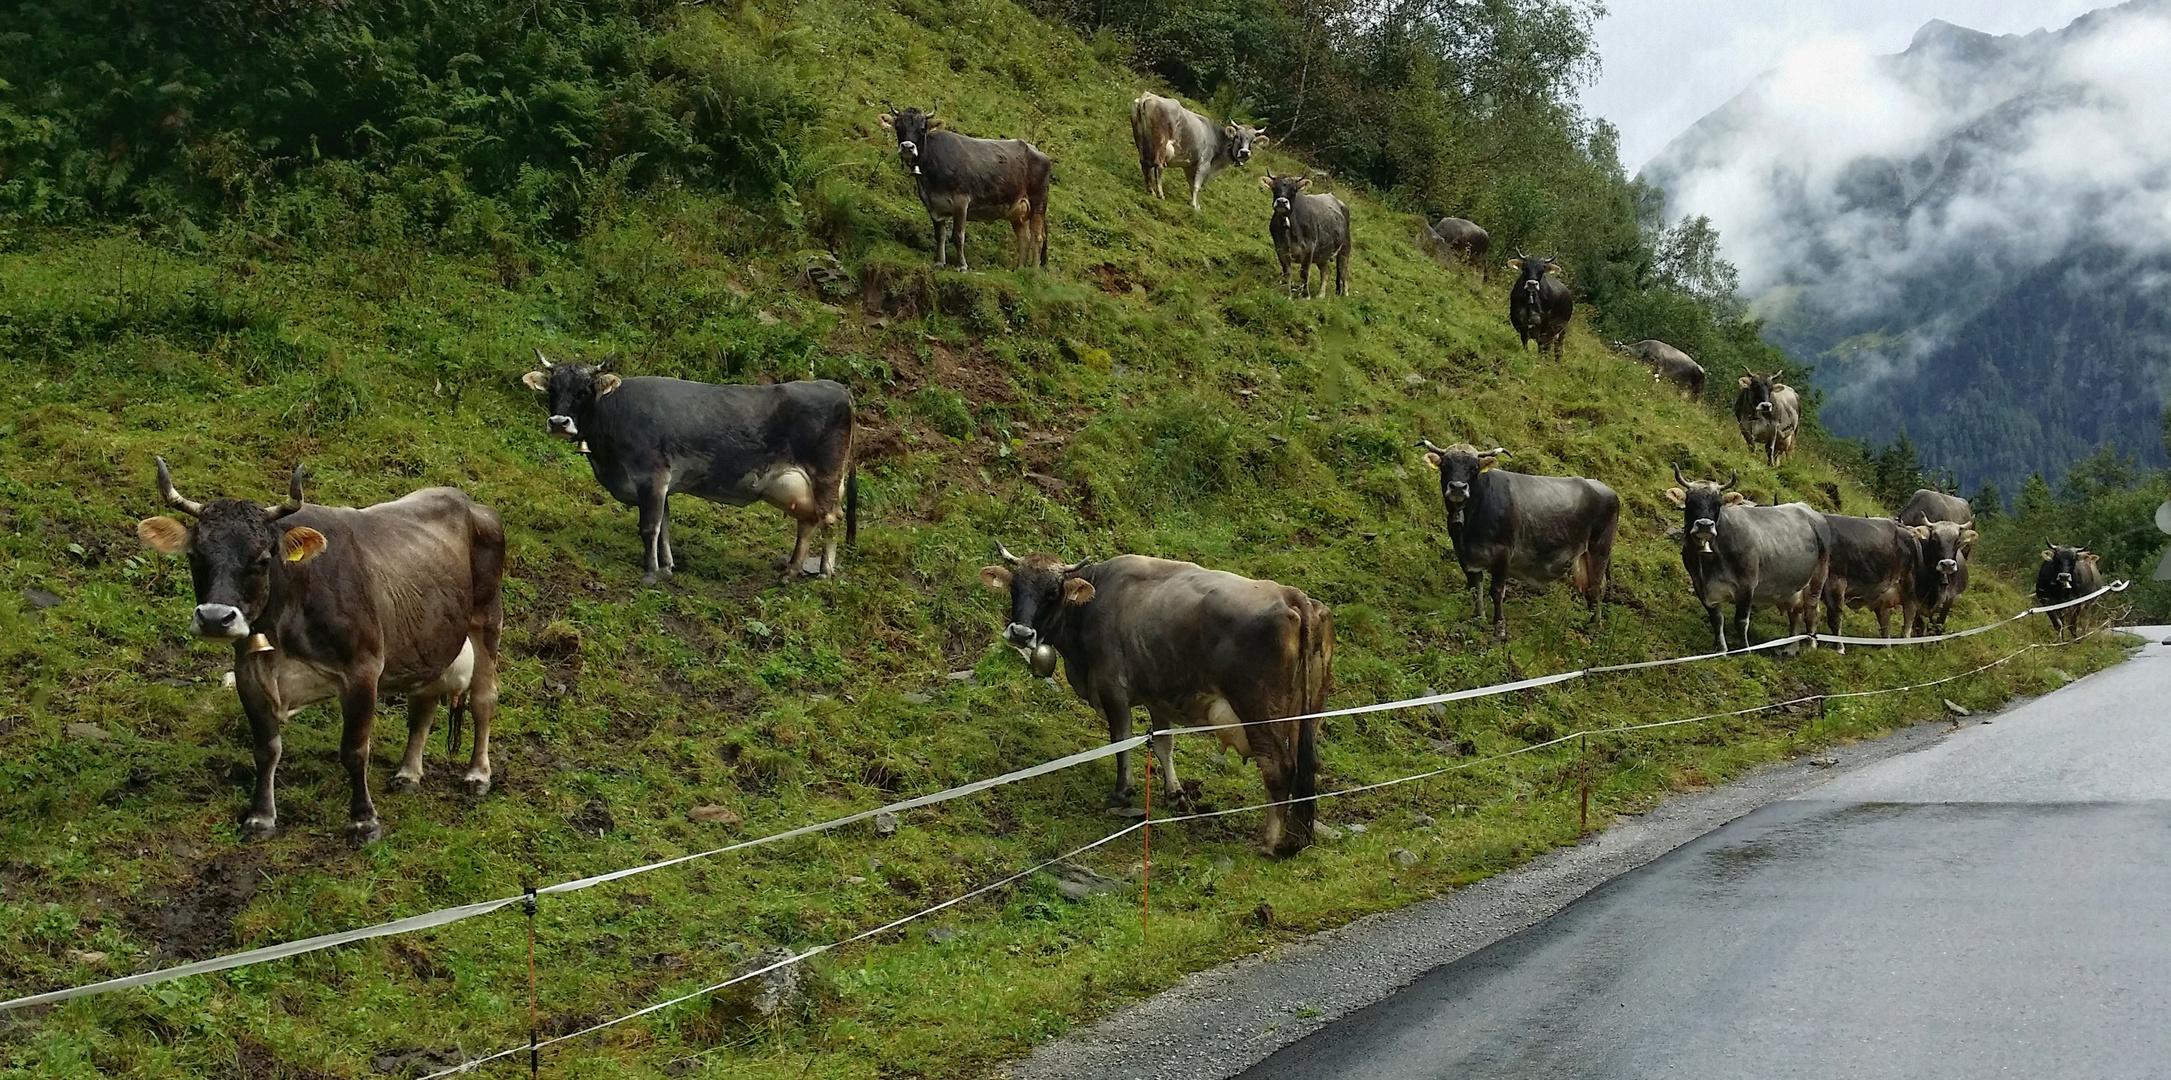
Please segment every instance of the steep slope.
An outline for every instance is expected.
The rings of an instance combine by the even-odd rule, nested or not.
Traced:
[[[1503,299],[1414,249],[1415,218],[1350,189],[1358,251],[1348,300],[1296,302],[1276,285],[1256,164],[1208,188],[1202,213],[1141,194],[1124,119],[1139,82],[1077,37],[994,0],[880,5],[839,1],[661,14],[686,64],[750,49],[834,91],[774,210],[693,187],[622,193],[603,175],[576,237],[558,244],[431,240],[390,201],[303,189],[190,241],[156,229],[14,229],[0,271],[0,988],[37,990],[465,902],[774,831],[1038,762],[1102,741],[1090,713],[994,642],[1000,606],[973,581],[995,542],[1094,557],[1128,550],[1189,559],[1299,585],[1336,609],[1338,705],[1703,649],[1706,635],[1666,530],[1671,464],[1704,476],[1737,468],[1756,497],[1871,502],[1811,446],[1775,472],[1749,459],[1726,417],[1668,394],[1578,330],[1560,363],[1516,350]],[[803,1009],[754,1029],[696,1002],[576,1045],[545,1063],[584,1075],[963,1076],[1183,972],[1491,873],[1579,835],[1573,794],[1588,775],[1595,818],[1777,755],[1936,712],[1920,693],[1618,737],[1327,803],[1322,818],[1372,829],[1279,863],[1251,856],[1246,816],[1155,831],[1150,948],[1129,893],[1073,904],[1039,878],[943,915],[955,939],[911,932],[827,957]],[[281,836],[243,846],[232,823],[251,769],[222,650],[186,638],[186,568],[139,550],[133,523],[154,511],[153,453],[197,496],[269,497],[294,461],[310,463],[313,499],[359,505],[454,482],[505,516],[511,547],[498,791],[470,804],[437,759],[421,794],[381,797],[388,838],[360,852],[345,848],[336,721],[319,707],[287,727]],[[894,836],[860,829],[708,860],[543,903],[534,947],[543,1032],[565,1032],[713,982],[750,949],[820,945],[938,902],[1109,832],[1106,767],[1086,767],[907,816]],[[527,940],[508,915],[0,1021],[9,1061],[35,1075],[373,1074],[526,1040]],[[518,381],[534,349],[618,357],[622,370],[739,382],[822,374],[853,385],[863,425],[861,542],[835,581],[776,585],[787,527],[771,512],[676,503],[677,579],[642,590],[631,513],[603,495]],[[1600,679],[1434,711],[1341,718],[1326,726],[1324,787],[1390,779],[1580,729],[1948,675],[2040,636],[2032,624],[1931,650],[1751,659]],[[1512,595],[1513,643],[1496,647],[1474,621],[1444,541],[1437,490],[1410,447],[1419,436],[1507,445],[1518,468],[1602,477],[1626,505],[1604,627],[1558,591]],[[874,118],[881,102],[935,102],[962,132],[1030,137],[1057,159],[1049,273],[1000,271],[1005,229],[975,228],[972,275],[928,271],[927,224]],[[2116,656],[2100,643],[2026,657],[1938,693],[1980,705]],[[1178,754],[1205,807],[1255,800],[1256,771],[1187,742]],[[2022,607],[2008,576],[1984,567],[1956,626]],[[1122,878],[1138,855],[1126,840],[1089,860]]]
[[[1952,468],[1969,489],[1989,480],[2010,494],[2031,471],[2056,479],[2069,464],[2109,441],[2155,465],[2165,461],[2157,432],[2171,371],[2171,341],[2160,324],[2162,260],[2171,247],[2163,180],[2167,161],[2156,80],[2146,74],[2171,34],[2171,5],[2138,0],[2087,15],[2061,30],[1997,37],[1934,21],[1898,56],[1868,58],[1806,49],[1680,136],[1643,174],[1667,193],[1670,214],[1711,214],[1768,322],[1767,337],[1815,368],[1827,425],[1842,435],[1884,443],[1904,428],[1931,464]]]

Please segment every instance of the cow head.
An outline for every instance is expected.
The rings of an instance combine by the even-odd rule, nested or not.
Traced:
[[[1025,652],[1036,676],[1047,677],[1053,673],[1055,652],[1043,636],[1067,609],[1091,602],[1096,592],[1091,582],[1074,575],[1085,563],[1062,563],[1054,554],[1034,553],[1021,558],[1000,544],[996,545],[1003,563],[983,567],[979,573],[980,582],[992,591],[1008,591],[1010,604],[1005,640]]]
[[[1261,177],[1261,183],[1272,195],[1273,216],[1279,217],[1289,214],[1299,193],[1311,184],[1310,177],[1294,176],[1269,175]]]
[[[1224,152],[1231,162],[1240,166],[1246,164],[1256,149],[1269,143],[1270,139],[1262,129],[1235,123],[1229,123],[1223,127]]]
[[[274,575],[284,572],[283,565],[305,563],[325,550],[326,537],[307,526],[281,527],[278,521],[302,507],[304,467],[296,465],[290,477],[289,498],[281,505],[268,507],[244,500],[218,500],[205,505],[183,497],[174,487],[166,461],[156,458],[160,494],[168,505],[196,519],[190,526],[172,517],[156,516],[139,522],[139,535],[147,545],[166,554],[187,554],[197,603],[189,628],[204,639],[242,640],[270,603]]]
[[[594,365],[578,363],[552,363],[538,348],[535,354],[542,368],[523,375],[522,382],[531,389],[548,395],[549,414],[546,430],[553,437],[576,441],[584,438],[578,418],[587,413],[597,399],[618,389],[622,382],[619,375],[603,371],[610,359]]]
[[[1503,447],[1482,452],[1469,443],[1459,443],[1443,448],[1422,439],[1418,444],[1428,451],[1424,456],[1425,464],[1439,472],[1442,495],[1453,523],[1462,524],[1465,505],[1471,495],[1471,487],[1479,475],[1492,469],[1507,452]]]
[[[1751,405],[1758,416],[1767,418],[1775,410],[1772,396],[1775,391],[1787,388],[1778,383],[1781,373],[1775,372],[1770,375],[1761,375],[1744,368],[1744,374],[1737,382],[1742,391],[1741,399]]]
[[[1953,522],[1934,522],[1908,527],[1921,544],[1923,565],[1933,568],[1946,583],[1963,569],[1977,536],[1976,531]]]
[[[1531,304],[1538,304],[1545,277],[1559,275],[1559,264],[1556,258],[1525,255],[1518,250],[1508,263],[1508,268],[1519,275],[1513,290]]]
[[[2046,540],[2042,558],[2058,588],[2069,589],[2073,587],[2078,565],[2084,561],[2094,562],[2097,556],[2084,547],[2058,546]]]
[[[1723,484],[1713,481],[1687,481],[1675,465],[1674,474],[1678,486],[1666,491],[1667,498],[1684,511],[1684,549],[1703,554],[1713,554],[1718,537],[1718,524],[1722,507],[1744,503],[1745,499],[1741,492],[1730,490],[1738,480],[1738,471]]]
[[[880,114],[878,120],[884,129],[891,131],[897,139],[900,158],[915,176],[921,174],[920,158],[929,132],[942,128],[942,122],[934,117],[939,104],[923,112],[915,107]]]

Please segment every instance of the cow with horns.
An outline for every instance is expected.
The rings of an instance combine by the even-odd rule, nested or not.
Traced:
[[[1503,447],[1481,452],[1468,443],[1442,447],[1421,439],[1426,465],[1438,471],[1451,544],[1472,595],[1474,618],[1484,616],[1479,590],[1490,572],[1495,638],[1504,642],[1508,636],[1503,607],[1509,578],[1540,586],[1571,576],[1574,587],[1590,604],[1594,628],[1603,625],[1603,602],[1620,515],[1620,498],[1608,485],[1587,478],[1528,475],[1494,467],[1507,452]]]
[[[1052,677],[1059,658],[1073,691],[1106,720],[1111,742],[1130,738],[1133,705],[1145,705],[1157,731],[1188,725],[1209,725],[1222,746],[1258,763],[1270,802],[1259,843],[1268,854],[1289,855],[1312,842],[1318,760],[1319,718],[1330,684],[1334,621],[1328,608],[1294,588],[1180,562],[1128,554],[1098,562],[1066,563],[1046,552],[1019,557],[998,543],[1001,563],[980,569],[981,584],[1010,596],[1005,641],[1024,652],[1035,676]],[[1174,766],[1172,735],[1161,734],[1153,742],[1168,797],[1183,798]],[[1118,753],[1111,805],[1127,806],[1134,792],[1129,751]]]
[[[1723,483],[1686,480],[1675,465],[1676,486],[1666,492],[1667,498],[1684,511],[1682,559],[1694,593],[1706,609],[1718,652],[1729,651],[1720,605],[1732,601],[1743,647],[1750,645],[1749,616],[1756,605],[1774,606],[1787,616],[1788,634],[1814,633],[1816,608],[1830,572],[1833,541],[1825,516],[1803,503],[1767,507],[1751,504],[1734,488],[1738,473]]]
[[[164,458],[158,458],[158,487],[165,504],[195,519],[191,525],[163,515],[141,521],[138,534],[152,549],[188,557],[196,602],[189,629],[201,638],[233,643],[235,686],[250,724],[256,767],[255,793],[241,828],[248,839],[266,838],[276,830],[275,784],[284,722],[307,705],[336,698],[344,720],[340,756],[350,782],[349,839],[359,845],[383,835],[366,777],[377,702],[382,695],[405,695],[409,721],[406,751],[392,782],[395,791],[419,787],[428,733],[439,702],[449,704],[448,748],[457,751],[461,712],[472,713],[475,733],[464,788],[478,798],[491,787],[490,730],[496,707],[505,537],[497,514],[453,487],[434,487],[361,510],[304,503],[302,466],[291,473],[288,499],[273,508],[235,498],[199,503],[178,493]]]

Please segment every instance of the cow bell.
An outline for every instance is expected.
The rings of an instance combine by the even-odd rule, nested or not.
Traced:
[[[244,649],[245,654],[252,655],[272,652],[276,649],[264,633],[256,633],[249,636]]]
[[[1057,667],[1058,653],[1052,646],[1042,643],[1034,647],[1028,655],[1029,669],[1036,678],[1051,678]]]

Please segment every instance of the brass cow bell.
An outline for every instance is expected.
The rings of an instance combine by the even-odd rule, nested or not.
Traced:
[[[1043,643],[1036,646],[1028,656],[1029,668],[1034,676],[1040,678],[1051,678],[1057,667],[1058,653],[1052,646]]]
[[[244,652],[249,655],[273,652],[275,648],[266,635],[261,633],[255,633],[248,638]]]

